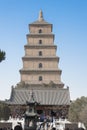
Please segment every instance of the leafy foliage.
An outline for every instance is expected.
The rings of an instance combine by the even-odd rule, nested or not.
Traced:
[[[6,53],[5,52],[0,50],[0,62],[3,60],[5,60],[5,57]]]
[[[87,103],[86,105],[83,109],[80,114],[80,121],[84,123],[86,128],[87,128]]]
[[[78,98],[74,101],[73,102],[72,101],[69,109],[69,113],[68,117],[70,121],[76,122],[80,122],[79,121],[85,124],[86,127],[87,125],[87,97],[86,97],[82,96],[84,97]]]
[[[0,119],[4,119],[5,120],[9,119],[10,113],[11,113],[10,109],[7,104],[6,104],[2,102],[0,102]]]

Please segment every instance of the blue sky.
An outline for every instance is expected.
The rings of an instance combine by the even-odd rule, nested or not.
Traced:
[[[53,24],[53,32],[55,35],[55,39],[54,44],[58,45],[57,46],[57,54],[60,58],[59,66],[62,71],[62,75],[61,77],[62,81],[65,85],[65,87],[69,85],[71,101],[79,97],[83,96],[87,96],[87,0],[47,0],[36,0],[38,1],[30,0],[0,0],[0,49],[5,51],[6,53],[6,60],[0,63],[0,100],[8,99],[10,98],[11,88],[12,84],[14,87],[19,81],[20,83],[20,75],[19,71],[22,67],[22,59],[21,59],[24,55],[25,54],[24,49],[24,45],[27,44],[26,36],[29,32],[28,28],[28,24],[33,22],[37,20],[40,9],[42,9],[44,17],[45,20]]]

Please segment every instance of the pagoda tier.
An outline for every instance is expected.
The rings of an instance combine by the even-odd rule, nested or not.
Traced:
[[[20,71],[21,77],[21,81],[32,85],[33,84],[35,85],[45,83],[45,84],[49,84],[52,80],[53,83],[58,85],[58,87],[63,87],[64,85],[61,81],[61,75],[62,71],[60,70],[58,66],[59,62],[59,57],[57,56],[56,55],[57,46],[55,45],[54,44],[54,39],[55,35],[52,32],[52,24],[49,23],[44,20],[43,16],[42,11],[40,11],[38,20],[30,24],[29,25],[29,31],[30,33],[26,35],[27,39],[27,44],[24,46],[25,50],[25,55],[26,56],[22,57],[23,64],[23,68]]]

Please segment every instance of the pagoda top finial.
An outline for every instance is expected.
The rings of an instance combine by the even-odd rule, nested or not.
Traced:
[[[43,14],[42,10],[40,10],[39,15],[39,19],[37,20],[42,21],[43,19]]]

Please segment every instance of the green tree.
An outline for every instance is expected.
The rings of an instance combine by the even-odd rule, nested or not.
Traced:
[[[81,121],[83,124],[85,121],[84,120],[86,119],[86,124],[87,122],[87,106],[86,108],[87,104],[87,97],[86,97],[82,96],[84,97],[78,98],[74,101],[72,101],[70,106],[69,111],[68,118],[70,121],[77,122]]]
[[[0,62],[3,60],[5,60],[5,57],[6,53],[5,52],[0,50]]]
[[[87,129],[87,103],[86,105],[82,110],[80,113],[80,121],[84,123],[84,124]]]
[[[0,119],[8,120],[11,112],[10,109],[7,104],[6,104],[2,102],[0,104]]]

